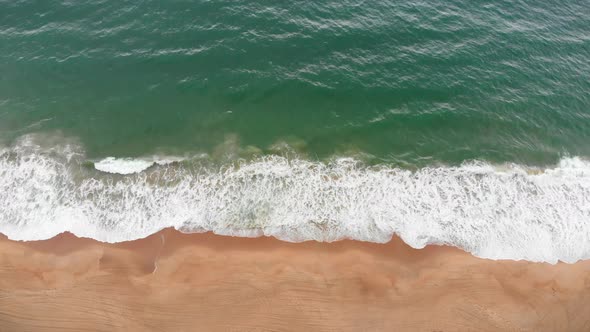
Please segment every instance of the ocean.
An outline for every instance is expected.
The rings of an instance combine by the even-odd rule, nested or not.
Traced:
[[[395,234],[417,249],[430,244],[452,245],[484,258],[573,262],[590,257],[590,4],[586,1],[417,1],[124,1],[120,0],[64,1],[0,0],[0,232],[15,240],[43,240],[65,231],[102,241],[117,242],[142,238],[170,226],[185,232],[208,232],[237,236],[273,236],[286,241],[333,241],[344,239],[386,243]]]

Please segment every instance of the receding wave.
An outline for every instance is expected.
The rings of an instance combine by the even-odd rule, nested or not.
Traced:
[[[273,236],[286,241],[333,241],[345,238],[373,242],[387,242],[395,233],[415,249],[430,244],[447,244],[462,248],[478,256],[494,259],[524,259],[532,261],[569,262],[590,258],[590,163],[578,157],[563,158],[556,166],[540,169],[516,165],[492,165],[482,162],[473,162],[454,167],[447,166],[425,167],[414,171],[384,166],[366,166],[348,157],[326,162],[271,156],[214,167],[189,162],[155,163],[124,175],[100,172],[87,162],[80,146],[65,144],[44,149],[29,139],[22,139],[16,144],[0,151],[0,231],[12,239],[23,240],[47,239],[65,231],[102,241],[115,242],[142,238],[169,226],[185,232],[211,231],[219,234],[250,237]]]

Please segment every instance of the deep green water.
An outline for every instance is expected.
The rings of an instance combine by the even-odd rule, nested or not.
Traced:
[[[9,142],[30,132],[58,132],[81,141],[90,158],[137,156],[155,154],[212,153],[229,141],[263,153],[274,153],[276,144],[285,141],[307,157],[323,159],[332,155],[363,154],[372,162],[400,165],[457,164],[470,159],[538,165],[552,164],[565,155],[590,156],[590,3],[582,1],[416,1],[40,1],[13,0],[0,2],[0,139]]]

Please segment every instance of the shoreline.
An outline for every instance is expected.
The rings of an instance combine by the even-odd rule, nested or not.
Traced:
[[[61,139],[39,134],[26,136],[0,153],[0,185],[4,189],[0,195],[0,232],[18,240],[36,240],[50,238],[64,231],[110,243],[139,239],[169,226],[189,232],[213,231],[217,233],[242,236],[272,236],[287,241],[319,240],[329,242],[346,238],[380,243],[388,241],[394,233],[416,249],[432,242],[457,246],[479,257],[495,259],[525,259],[529,261],[554,263],[560,260],[570,263],[590,258],[590,212],[586,208],[590,194],[590,160],[574,156],[561,158],[558,163],[545,169],[523,164],[494,165],[490,162],[474,160],[455,166],[435,163],[411,170],[387,163],[371,166],[352,156],[327,162],[295,156],[266,155],[242,162],[227,161],[219,164],[209,161],[160,165],[143,169],[146,161],[121,157],[125,162],[140,163],[143,171],[126,175],[105,173],[87,164],[84,145],[69,146]]]
[[[499,330],[570,331],[590,331],[590,260],[555,264],[482,259],[454,247],[430,245],[423,249],[413,249],[396,237],[384,244],[345,240],[329,243],[312,242],[290,243],[267,237],[257,238],[226,237],[207,233],[184,234],[173,229],[165,229],[144,239],[110,244],[65,233],[48,240],[24,242],[10,240],[0,234],[0,331],[97,330],[101,331],[156,330],[190,331],[196,329],[214,331],[309,330],[332,331],[379,330],[411,330],[444,331],[464,330],[495,331]]]

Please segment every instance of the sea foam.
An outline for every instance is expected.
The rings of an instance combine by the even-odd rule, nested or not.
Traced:
[[[346,238],[374,242],[387,242],[395,233],[412,247],[421,248],[429,244],[446,244],[459,247],[480,257],[495,259],[521,259],[554,263],[559,260],[570,262],[590,258],[590,162],[577,157],[565,158],[553,167],[538,169],[517,165],[492,165],[482,162],[472,162],[456,167],[426,167],[413,171],[385,166],[368,167],[349,157],[326,162],[270,156],[216,168],[177,163],[146,168],[142,166],[141,172],[126,175],[103,173],[84,166],[84,152],[79,146],[66,146],[44,149],[26,139],[0,152],[0,231],[12,239],[21,240],[47,239],[65,231],[107,242],[117,242],[145,237],[167,227],[173,227],[184,232],[211,231],[218,234],[253,237],[272,236],[287,241],[333,241]],[[139,166],[117,169],[118,174],[141,170]]]
[[[156,157],[136,159],[130,158],[122,158],[108,157],[106,158],[94,163],[94,167],[98,170],[109,173],[126,175],[141,172],[156,164],[161,165],[165,165],[184,160],[182,158],[174,157],[162,158]]]

